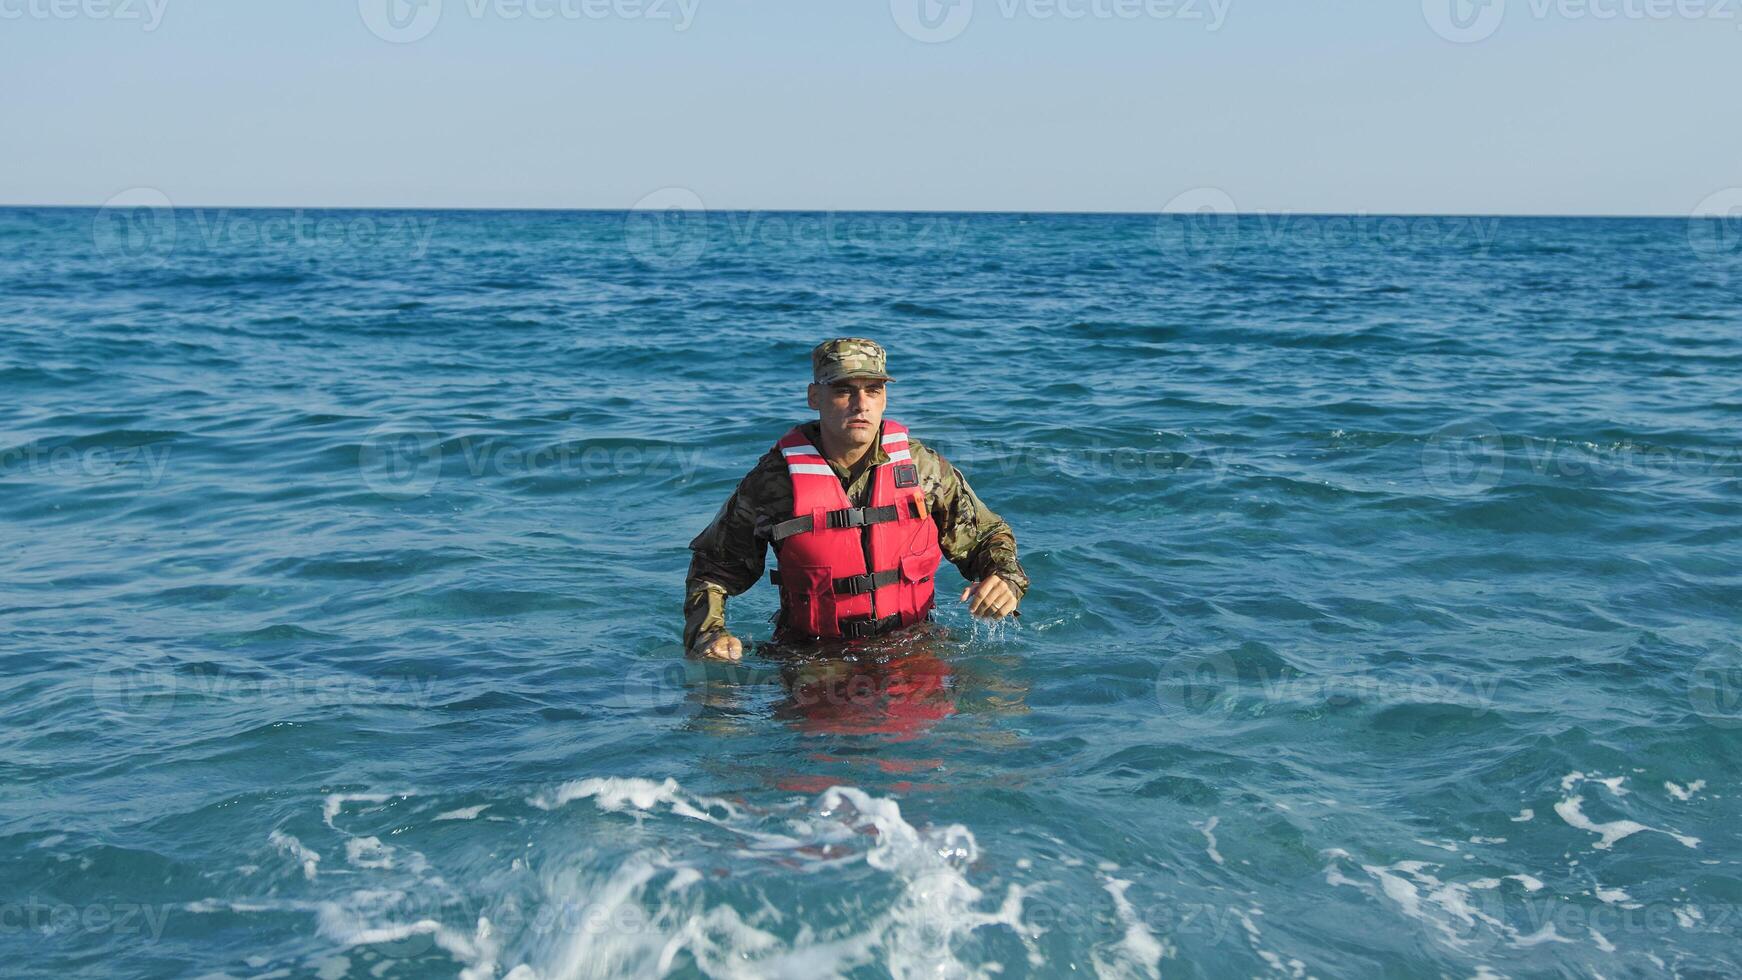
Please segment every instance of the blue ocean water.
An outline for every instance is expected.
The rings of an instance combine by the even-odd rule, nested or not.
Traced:
[[[57,977],[492,976],[1719,976],[1742,972],[1739,426],[1742,420],[1742,242],[1729,226],[1661,220],[696,213],[654,213],[284,212],[138,209],[0,210],[0,954],[10,972]],[[856,661],[749,657],[739,669],[686,665],[678,648],[687,543],[803,406],[809,346],[848,333],[879,338],[892,352],[891,414],[945,453],[1016,529],[1034,586],[1019,624],[975,624],[947,567],[937,630],[870,645]],[[733,629],[761,642],[775,601],[766,583],[732,604]]]

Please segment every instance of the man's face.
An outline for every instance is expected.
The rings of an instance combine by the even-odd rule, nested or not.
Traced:
[[[885,382],[875,379],[844,379],[827,385],[811,384],[808,390],[808,405],[819,412],[819,419],[826,438],[838,445],[853,447],[868,446],[877,439],[886,405]]]

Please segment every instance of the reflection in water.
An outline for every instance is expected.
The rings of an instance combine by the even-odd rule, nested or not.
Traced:
[[[779,671],[788,696],[774,707],[773,716],[808,734],[886,735],[891,742],[912,740],[957,710],[952,672],[946,663],[928,649],[882,657],[796,656],[783,661]]]
[[[764,785],[812,795],[842,784],[898,794],[943,790],[947,784],[936,781],[947,772],[949,789],[977,778],[978,767],[967,760],[985,748],[1017,746],[1022,737],[1007,727],[1006,716],[1026,713],[1028,689],[1020,656],[963,637],[943,625],[931,624],[873,640],[759,644],[740,664],[688,662],[686,730],[740,740],[729,765],[741,773],[757,770]]]
[[[955,667],[969,651],[948,628],[930,623],[893,636],[861,641],[825,641],[799,644],[771,642],[759,645],[741,664],[690,664],[687,698],[693,713],[686,727],[715,735],[751,734],[763,717],[773,717],[804,736],[874,736],[873,745],[913,741],[954,715],[1026,713],[1026,685],[1008,674],[1020,664],[1018,658],[1000,655],[971,656],[972,670]],[[917,764],[884,759],[878,763],[887,771],[903,771]],[[778,683],[781,695],[769,700],[762,691]]]

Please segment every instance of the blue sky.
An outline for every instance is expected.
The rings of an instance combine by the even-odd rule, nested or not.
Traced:
[[[0,0],[0,130],[7,134],[0,203],[100,204],[128,188],[157,188],[176,204],[627,208],[662,188],[686,188],[712,208],[1158,211],[1188,193],[1212,187],[1245,211],[1687,214],[1711,195],[1741,185],[1742,0],[1358,0],[950,0],[582,0],[250,0]]]

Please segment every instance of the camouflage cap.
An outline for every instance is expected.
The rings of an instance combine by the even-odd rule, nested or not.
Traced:
[[[826,341],[814,348],[811,355],[814,383],[829,384],[848,378],[869,378],[893,381],[886,371],[886,352],[881,346],[870,340],[859,338],[841,338]]]

